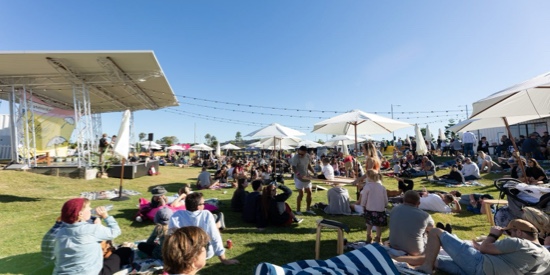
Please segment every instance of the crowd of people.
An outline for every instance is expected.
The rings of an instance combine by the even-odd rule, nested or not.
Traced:
[[[232,211],[240,213],[243,222],[255,225],[260,232],[270,226],[289,226],[301,223],[303,214],[315,215],[314,208],[318,208],[331,215],[348,215],[354,212],[359,213],[365,221],[366,243],[382,243],[383,227],[389,227],[389,239],[387,244],[394,259],[416,266],[418,270],[431,274],[435,268],[453,274],[505,274],[511,270],[516,274],[528,272],[535,274],[550,271],[550,254],[544,245],[550,245],[550,222],[545,214],[538,213],[536,209],[526,211],[525,218],[512,220],[505,228],[492,227],[486,239],[480,243],[460,240],[454,235],[450,224],[436,223],[427,211],[458,213],[463,211],[460,200],[465,197],[459,192],[435,193],[426,190],[414,191],[414,182],[404,177],[424,176],[451,182],[463,182],[481,177],[480,172],[489,172],[497,165],[483,149],[474,155],[475,137],[464,136],[464,144],[454,149],[455,159],[449,164],[451,168],[448,175],[437,177],[433,154],[429,152],[424,155],[415,155],[414,144],[408,144],[403,153],[394,151],[393,168],[371,141],[361,144],[362,164],[354,154],[344,155],[338,151],[331,155],[317,156],[305,147],[298,148],[294,154],[240,159],[230,157],[204,162],[196,182],[196,191],[192,192],[190,186],[183,186],[174,200],[170,203],[161,187],[152,189],[151,208],[159,208],[154,217],[154,227],[148,239],[138,245],[137,249],[149,257],[163,260],[165,271],[171,274],[194,274],[204,266],[207,259],[216,256],[225,265],[239,264],[239,260],[226,258],[221,233],[225,227],[222,213],[205,209],[206,205],[201,189],[235,188],[230,205]],[[93,218],[90,202],[85,199],[71,199],[63,205],[60,219],[46,235],[43,246],[50,247],[49,259],[55,262],[54,274],[112,274],[133,260],[131,252],[126,249],[113,247],[111,241],[121,234],[118,224],[104,207],[96,207]],[[355,203],[350,202],[349,191],[336,181],[327,192],[327,202],[312,205],[312,181],[317,179],[331,181],[339,177],[350,177],[358,188],[359,196]],[[534,185],[547,182],[546,175],[534,157],[523,158],[517,153],[501,160],[513,168],[522,160],[526,166],[525,173],[515,169],[517,178]],[[393,172],[402,200],[388,212],[388,192],[383,184],[383,172]],[[493,198],[485,194],[470,194],[466,196],[467,211],[483,213],[483,200]],[[285,171],[291,174],[296,193],[296,208],[294,212],[287,202],[294,192],[285,184],[282,175]],[[441,246],[448,253],[447,257],[439,254]],[[184,206],[185,210],[173,211],[173,207]],[[510,237],[498,242],[502,234],[506,234]],[[209,169],[215,169],[214,175],[210,174]],[[471,160],[477,157],[477,164]],[[246,191],[250,184],[252,191]]]

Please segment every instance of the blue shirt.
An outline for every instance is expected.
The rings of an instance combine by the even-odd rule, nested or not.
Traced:
[[[108,216],[105,220],[107,226],[85,222],[79,222],[72,224],[64,223],[62,228],[58,232],[56,236],[56,243],[54,251],[56,259],[53,274],[81,274],[98,275],[103,266],[103,253],[100,242],[106,240],[112,240],[121,234],[120,228],[115,220],[112,216]]]

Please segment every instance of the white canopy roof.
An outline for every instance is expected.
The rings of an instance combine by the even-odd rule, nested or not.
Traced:
[[[132,111],[141,110],[153,110],[171,106],[178,106],[179,104],[157,60],[153,51],[66,51],[32,52],[0,52],[0,98],[7,100],[12,87],[19,88],[25,85],[27,90],[32,90],[35,97],[54,107],[65,109],[73,109],[73,87],[79,87],[84,83],[89,90],[89,97],[91,108],[91,113],[120,112],[128,109]]]

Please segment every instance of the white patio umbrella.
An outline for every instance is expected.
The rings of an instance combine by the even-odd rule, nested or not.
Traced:
[[[123,181],[124,175],[124,170],[125,162],[128,158],[130,143],[129,138],[130,140],[130,120],[131,114],[130,110],[126,110],[123,115],[120,127],[118,132],[117,139],[114,145],[113,150],[114,154],[121,158],[121,172],[119,188],[119,197],[111,199],[117,201],[130,199],[126,196],[122,196]]]
[[[313,148],[322,147],[326,145],[322,144],[313,141],[307,140],[302,140],[298,143],[297,147],[304,146],[308,148]]]
[[[230,143],[226,144],[220,147],[221,150],[240,150],[241,148],[237,146]]]
[[[183,151],[186,149],[184,148],[180,145],[176,145],[178,144],[174,145],[164,148],[167,150]]]
[[[273,150],[276,150],[277,146],[276,141],[277,138],[294,137],[301,136],[305,135],[305,133],[283,126],[277,123],[274,123],[267,126],[252,132],[245,136],[252,137],[267,137],[272,138],[273,142],[275,146]],[[274,161],[274,166],[273,173],[275,173],[276,168]]]
[[[499,127],[506,127],[505,120],[501,117],[495,117],[493,118],[473,118],[462,121],[450,127],[449,126],[449,130],[457,133],[460,132],[470,131],[479,129],[483,129]],[[505,117],[509,125],[513,125],[519,123],[543,117],[548,117],[549,115],[537,116],[539,115],[530,115],[526,116],[521,116]]]
[[[214,150],[214,149],[206,145],[201,143],[202,144],[198,144],[190,147],[190,149],[197,151],[210,151]]]
[[[333,146],[342,145],[346,145],[355,144],[355,137],[354,137],[350,135],[338,135],[330,139],[325,142],[325,146],[329,146],[329,147]],[[362,142],[366,140],[366,139],[359,137],[357,137],[357,142]]]
[[[270,150],[293,150],[296,148],[291,146],[285,145],[278,145],[274,146],[268,146],[263,149]]]
[[[153,141],[143,141],[139,143],[142,145],[140,146],[146,149],[150,149],[161,150],[162,148],[162,146],[157,143]]]
[[[324,120],[315,124],[312,132],[328,134],[345,135],[353,135],[355,136],[363,134],[377,134],[390,133],[396,130],[412,126],[413,125],[395,120],[374,114],[368,113],[358,110],[352,110],[352,111]],[[357,139],[355,145],[355,150],[357,153]]]
[[[282,145],[294,147],[298,146],[298,144],[301,140],[300,138],[294,137],[277,137],[273,138],[269,137],[268,138],[264,138],[260,140],[260,144],[265,148],[265,147],[274,146],[282,146]]]
[[[418,126],[418,124],[415,124],[416,145],[416,151],[417,155],[423,155],[427,153],[428,151],[424,138],[420,129]]]
[[[425,139],[427,141],[431,143],[432,139],[431,133],[429,129],[429,125],[426,125],[425,132],[426,132]]]
[[[440,128],[439,129],[439,138],[442,140],[446,140],[446,137],[443,130]]]
[[[215,155],[219,157],[220,155],[221,157],[221,151],[219,142],[218,141],[216,148]]]
[[[252,132],[246,135],[248,137],[292,137],[301,136],[305,135],[305,133],[286,127],[276,123],[272,124]]]

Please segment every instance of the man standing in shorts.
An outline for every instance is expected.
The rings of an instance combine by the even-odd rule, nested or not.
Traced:
[[[311,189],[312,185],[311,183],[311,179],[308,174],[308,170],[315,174],[313,167],[311,166],[310,157],[305,146],[300,146],[297,152],[291,160],[291,164],[294,175],[294,179],[295,185],[299,193],[297,197],[296,215],[301,215],[300,208],[301,210],[301,203],[305,189],[306,195],[306,209],[305,213],[312,214],[316,213],[309,209],[312,201],[311,194],[312,196]]]

